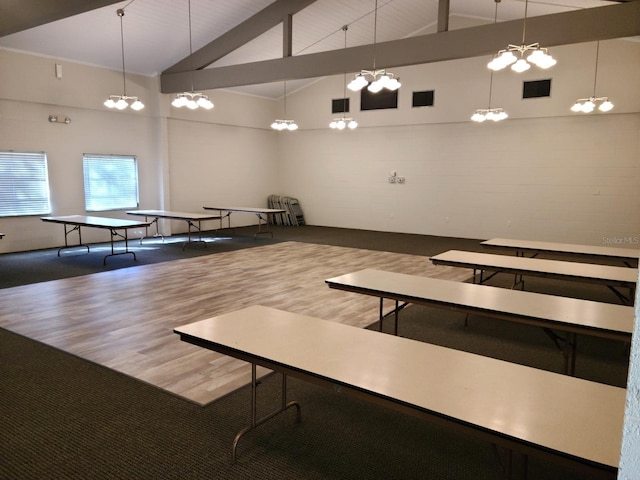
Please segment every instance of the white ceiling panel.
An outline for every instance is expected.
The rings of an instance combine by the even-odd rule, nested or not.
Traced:
[[[0,38],[1,47],[119,70],[122,66],[120,39],[120,19],[116,12],[118,8],[126,8],[123,19],[126,72],[148,75],[157,75],[189,54],[188,0],[128,0],[49,23]],[[349,47],[373,43],[375,0],[318,0],[293,16],[293,54],[299,55],[343,48],[345,39],[342,25],[348,25],[347,43]],[[193,52],[197,50],[272,4],[274,0],[191,0]],[[437,24],[439,0],[378,0],[376,36],[378,43],[426,33]],[[283,52],[282,26],[278,25],[210,66],[215,67],[279,58]],[[528,15],[533,16],[611,5],[610,0],[529,0]],[[479,19],[484,22],[493,22],[496,3],[492,0],[450,0],[451,15]],[[524,17],[525,0],[501,0],[498,6],[498,22]],[[275,97],[283,95],[277,84],[238,88],[245,93]],[[291,83],[291,89],[299,88],[305,81]],[[4,3],[0,0],[0,15]]]

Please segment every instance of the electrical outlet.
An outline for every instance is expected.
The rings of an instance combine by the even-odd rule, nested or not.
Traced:
[[[404,184],[405,182],[405,177],[397,177],[397,183]]]
[[[388,178],[388,182],[394,184],[392,183],[396,183],[396,177],[391,176],[389,177]]]

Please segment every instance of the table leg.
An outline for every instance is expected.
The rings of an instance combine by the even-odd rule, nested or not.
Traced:
[[[188,227],[188,241],[183,244],[182,250],[184,250],[187,245],[193,243],[203,243],[206,248],[206,242],[202,240],[201,221],[197,219],[197,225],[191,220],[186,220]],[[191,237],[192,233],[192,226],[198,233],[198,240],[192,241]]]
[[[74,248],[77,246],[87,247],[87,253],[89,253],[89,245],[82,245],[81,230],[81,225],[74,225],[69,229],[67,229],[68,224],[63,224],[65,235],[65,246],[59,248],[57,254],[59,258],[62,250],[68,248]],[[68,235],[74,231],[78,231],[79,245],[68,245]]]
[[[561,352],[564,359],[564,373],[571,376],[575,376],[575,372],[577,348],[577,334],[573,332],[567,332],[566,337],[562,337],[549,328],[542,328],[545,332]]]
[[[379,310],[379,331],[382,332],[383,330],[383,322],[385,318],[393,314],[395,323],[394,328],[394,333],[397,337],[398,334],[399,312],[407,306],[409,302],[405,302],[400,305],[399,300],[395,300],[395,306],[392,310],[385,314],[384,315],[383,308],[384,297],[380,297]]]
[[[267,227],[268,228],[269,223],[269,219],[268,214],[264,216],[260,213],[256,213],[256,214],[258,218],[258,231],[254,236],[254,240],[258,235],[265,234],[270,234],[272,239],[273,237],[273,232],[269,231],[270,230],[262,231],[261,229],[263,222]]]
[[[281,374],[282,376],[281,404],[280,408],[257,420],[257,391],[256,364],[252,363],[251,396],[251,424],[239,432],[234,439],[232,445],[232,462],[236,463],[236,452],[238,443],[243,435],[253,430],[260,425],[291,407],[296,407],[296,423],[301,422],[301,407],[297,401],[292,401],[287,403],[286,399],[287,387],[287,378],[285,374]]]
[[[105,256],[103,260],[103,265],[106,265],[106,261],[108,257],[112,256],[130,254],[133,256],[134,260],[138,260],[137,259],[135,252],[129,251],[128,248],[128,237],[127,230],[129,229],[124,228],[124,234],[119,234],[116,229],[111,228],[110,232],[111,254]],[[114,242],[115,237],[119,237],[124,239],[125,245],[125,251],[116,253],[115,251]]]
[[[156,233],[152,235],[155,238],[159,237],[162,238],[163,243],[164,241],[164,237],[163,235],[159,233],[159,227],[158,223],[159,219],[160,218],[156,217],[151,221],[152,225],[154,222],[155,224]],[[139,239],[140,245],[142,245],[142,243],[143,239],[149,237],[148,232],[148,226],[145,226],[145,235]],[[145,216],[145,222],[148,222],[148,218],[149,217]]]
[[[506,480],[511,480],[515,477],[514,468],[514,455],[522,457],[522,471],[519,477],[523,480],[527,480],[528,474],[528,455],[524,454],[518,454],[509,448],[504,448],[504,459],[501,454],[497,445],[493,443],[494,450],[502,471],[502,477]]]

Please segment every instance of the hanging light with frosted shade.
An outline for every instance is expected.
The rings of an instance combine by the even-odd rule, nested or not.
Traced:
[[[581,98],[577,100],[575,104],[571,107],[571,111],[578,113],[592,113],[596,108],[600,111],[604,113],[608,112],[613,109],[614,106],[607,96],[598,97],[596,96],[597,76],[598,71],[599,49],[600,42],[598,40],[596,50],[596,55],[593,90],[593,96],[586,98]]]
[[[278,131],[288,130],[289,131],[294,131],[299,128],[297,124],[294,120],[289,119],[277,119],[271,124],[271,128]],[[283,113],[284,111],[284,117],[286,118],[286,80],[284,83],[284,96],[283,100],[284,104]]]
[[[374,59],[373,70],[361,70],[347,86],[351,90],[355,92],[362,90],[365,86],[369,85],[368,90],[373,93],[377,93],[384,89],[392,91],[398,90],[401,85],[399,80],[394,74],[383,69],[376,69],[377,24],[378,2],[376,0],[374,14],[374,41],[373,45],[374,51]]]
[[[353,129],[357,128],[358,124],[353,118],[344,116],[347,111],[346,79],[346,71],[344,75],[343,86],[343,108],[342,110],[343,116],[332,120],[329,125],[331,129],[342,130],[346,128]],[[342,29],[344,32],[344,47],[346,50],[347,42],[347,35],[348,25],[344,25]]]
[[[522,44],[519,45],[509,44],[506,49],[500,50],[495,58],[488,63],[487,67],[493,71],[499,71],[509,66],[515,73],[521,73],[529,70],[532,64],[543,69],[547,69],[555,65],[558,62],[548,53],[548,49],[540,47],[539,43],[526,44],[525,40],[526,32],[526,25],[528,6],[528,0],[525,0],[525,10],[523,24]],[[497,4],[501,0],[496,0]],[[519,57],[515,54],[519,52]],[[526,52],[531,52],[525,56]]]
[[[193,60],[192,35],[191,12],[191,0],[188,0],[188,13],[189,35],[189,57],[191,64],[190,74],[191,80],[191,91],[177,94],[176,98],[171,103],[171,105],[177,108],[186,107],[191,110],[195,110],[201,107],[207,110],[214,108],[214,105],[207,95],[198,92],[194,92],[193,71]]]
[[[493,71],[491,71],[490,74],[488,108],[477,109],[471,117],[471,120],[478,123],[481,123],[487,120],[497,122],[508,118],[508,115],[503,108],[492,108],[491,105],[492,97]],[[501,0],[495,0],[494,24],[497,23],[498,4]]]
[[[121,41],[122,65],[123,87],[123,95],[110,95],[104,104],[107,108],[114,108],[118,110],[123,110],[129,107],[134,110],[138,111],[144,108],[144,105],[137,96],[128,96],[126,90],[125,58],[123,26],[124,8],[115,11],[120,19]]]

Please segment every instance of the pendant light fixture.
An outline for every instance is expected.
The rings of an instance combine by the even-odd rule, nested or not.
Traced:
[[[596,97],[596,88],[599,54],[599,46],[600,42],[598,40],[596,48],[596,55],[594,79],[593,90],[593,96],[586,98],[578,99],[575,104],[571,107],[571,111],[575,112],[592,113],[598,104],[598,109],[602,112],[607,112],[614,108],[613,103],[609,101],[608,97]]]
[[[490,80],[488,108],[486,109],[477,109],[471,117],[472,121],[480,123],[486,120],[491,120],[495,122],[508,118],[508,114],[501,108],[491,108],[493,75],[493,69],[490,73]],[[501,0],[495,0],[495,5],[494,24],[497,23],[497,17],[498,5]]]
[[[343,90],[343,116],[338,118],[334,118],[330,124],[330,128],[339,130],[343,130],[347,127],[352,130],[357,128],[358,124],[353,118],[349,117],[345,117],[344,114],[347,113],[347,106],[346,83],[346,72],[344,73]],[[347,44],[347,35],[348,25],[345,25],[341,28],[344,32],[344,46],[346,50]]]
[[[188,0],[188,14],[189,36],[189,57],[191,65],[190,69],[191,91],[177,94],[176,98],[171,102],[172,106],[179,108],[186,106],[188,108],[192,110],[199,109],[197,108],[201,107],[207,110],[213,109],[214,105],[206,94],[194,93],[193,70],[193,62],[192,33],[191,10],[191,0]]]
[[[120,19],[121,41],[122,63],[123,87],[123,95],[110,95],[108,99],[104,103],[105,106],[109,108],[114,108],[121,110],[131,107],[132,109],[137,111],[143,109],[144,105],[137,96],[127,96],[126,87],[125,64],[124,42],[123,27],[123,23],[124,9],[118,9],[116,13]]]
[[[377,93],[384,88],[389,90],[394,91],[400,88],[401,84],[394,74],[383,69],[376,69],[376,54],[377,32],[377,23],[378,1],[376,0],[374,14],[374,59],[373,70],[363,70],[348,84],[348,88],[353,91],[359,91],[363,88],[368,85],[368,90],[373,93]],[[371,83],[369,83],[371,78]]]
[[[286,130],[293,131],[298,129],[298,126],[294,120],[289,119],[277,119],[271,124],[271,128],[279,131]],[[286,118],[286,80],[284,83],[284,117]]]
[[[498,52],[498,56],[493,59],[487,66],[494,71],[498,71],[503,69],[510,65],[512,70],[518,73],[522,73],[530,68],[531,63],[543,69],[550,68],[558,62],[552,56],[548,54],[548,49],[540,47],[539,43],[526,44],[525,40],[528,5],[528,0],[525,0],[525,11],[523,25],[522,44],[518,45],[509,44],[507,48]],[[520,58],[515,55],[514,52],[519,52]],[[525,58],[525,53],[528,52],[532,52]]]

